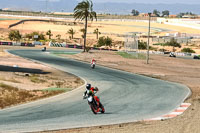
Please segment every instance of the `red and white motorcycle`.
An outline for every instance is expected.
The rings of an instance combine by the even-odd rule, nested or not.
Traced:
[[[104,107],[99,100],[97,96],[96,97],[92,91],[90,91],[88,95],[89,96],[84,97],[85,100],[87,97],[88,103],[93,113],[96,114],[99,112],[104,113],[105,111]]]
[[[91,62],[91,68],[94,69],[96,64],[96,60],[94,59],[92,59]]]
[[[91,68],[94,69],[96,64],[97,63],[93,62],[91,64]]]

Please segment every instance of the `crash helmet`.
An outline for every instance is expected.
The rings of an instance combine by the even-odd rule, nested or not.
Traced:
[[[91,84],[87,84],[86,87],[87,90],[90,90],[91,88]]]

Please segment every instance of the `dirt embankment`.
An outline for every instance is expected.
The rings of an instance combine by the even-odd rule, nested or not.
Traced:
[[[82,53],[75,55],[62,55],[72,58],[89,62],[94,57],[97,61],[97,65],[102,65],[114,68],[123,70],[134,73],[145,75],[152,77],[179,83],[187,85],[192,91],[192,95],[185,101],[193,104],[180,116],[174,118],[161,121],[157,121],[141,122],[122,124],[103,126],[84,128],[71,129],[67,130],[53,131],[49,131],[49,133],[70,133],[74,132],[83,133],[108,133],[106,132],[115,133],[132,133],[130,132],[139,133],[196,133],[200,132],[200,89],[199,79],[200,79],[200,60],[192,60],[173,58],[156,55],[151,55],[150,60],[150,64],[146,64],[145,60],[134,59],[130,59],[124,58],[114,52],[102,52],[97,51],[90,53]]]

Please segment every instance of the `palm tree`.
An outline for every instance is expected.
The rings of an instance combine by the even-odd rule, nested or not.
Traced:
[[[99,34],[101,34],[101,31],[100,33],[98,28],[96,28],[93,33],[96,34],[96,38],[98,39],[99,38]]]
[[[58,41],[59,43],[61,39],[61,35],[59,34],[57,34],[56,37]]]
[[[51,30],[48,30],[46,33],[46,35],[50,36],[49,37],[49,40],[52,38],[50,37],[54,35],[52,33],[51,35]]]
[[[67,33],[70,34],[71,34],[71,38],[72,40],[75,33],[75,32],[72,27],[71,29],[69,29]]]
[[[83,39],[85,34],[85,29],[83,28],[79,30],[81,31],[80,32],[84,33],[81,35]]]
[[[79,19],[81,20],[85,20],[85,25],[84,40],[84,53],[86,49],[86,42],[87,30],[87,26],[88,20],[89,18],[92,22],[94,18],[97,20],[96,12],[93,11],[93,4],[91,0],[83,0],[82,2],[78,3],[78,4],[74,9],[74,16],[75,20]]]

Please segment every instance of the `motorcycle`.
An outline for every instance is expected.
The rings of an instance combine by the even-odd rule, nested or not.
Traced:
[[[92,62],[91,64],[91,68],[94,69],[95,67],[95,62]]]
[[[104,107],[100,101],[98,102],[95,98],[93,93],[91,93],[93,92],[89,93],[87,97],[84,97],[85,100],[87,98],[89,106],[90,106],[91,110],[94,114],[97,114],[99,112],[104,113],[105,111]]]
[[[42,51],[45,52],[46,51],[46,47],[42,48]]]
[[[177,56],[173,53],[170,53],[169,57],[175,57]]]

